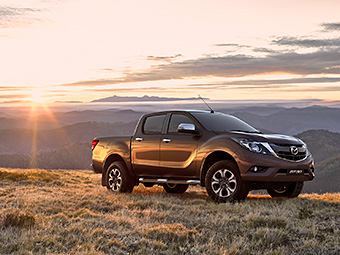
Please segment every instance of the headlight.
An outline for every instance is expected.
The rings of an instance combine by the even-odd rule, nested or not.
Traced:
[[[255,141],[247,138],[232,138],[232,140],[236,142],[242,146],[243,147],[247,149],[252,152],[256,153],[265,154],[263,155],[271,154],[265,146],[260,142]]]

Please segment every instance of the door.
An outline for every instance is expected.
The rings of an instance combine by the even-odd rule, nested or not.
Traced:
[[[157,115],[147,116],[144,121],[140,130],[137,130],[135,134],[132,139],[131,146],[131,151],[132,163],[134,167],[135,173],[139,176],[148,176],[150,177],[159,175],[160,153],[160,141],[162,134],[163,127],[165,120],[166,114],[159,114]]]
[[[160,143],[160,171],[164,177],[192,178],[196,178],[195,174],[196,164],[196,156],[198,141],[199,137],[192,134],[181,133],[177,132],[179,124],[183,123],[187,123],[194,124],[197,126],[192,119],[185,115],[176,113],[171,115],[169,123],[166,134],[162,135]]]

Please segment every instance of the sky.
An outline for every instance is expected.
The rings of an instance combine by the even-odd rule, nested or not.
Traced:
[[[340,100],[340,0],[316,0],[241,0],[237,1],[219,0],[123,0],[0,0],[0,103],[27,103],[31,101],[50,103],[57,102],[86,102],[115,95],[127,96],[195,97],[199,94],[213,100],[308,100],[333,101]]]

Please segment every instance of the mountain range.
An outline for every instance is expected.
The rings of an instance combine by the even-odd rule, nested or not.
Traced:
[[[139,118],[144,112],[133,110],[122,110],[110,109],[108,110],[95,110],[60,112],[55,112],[52,119],[50,114],[41,114],[31,117],[16,116],[6,113],[0,120],[0,167],[7,167],[30,168],[33,162],[38,168],[89,169],[91,158],[91,142],[94,137],[101,136],[131,135]],[[311,192],[339,192],[340,168],[340,108],[317,107],[297,108],[266,107],[240,108],[235,111],[225,108],[220,110],[235,115],[256,127],[267,132],[295,135],[306,142],[315,159],[316,171],[316,177],[314,181],[305,183],[304,191]]]
[[[301,133],[296,136],[302,139],[307,145],[308,149],[312,154],[314,158],[315,162],[315,173],[316,175],[314,180],[310,182],[305,182],[304,192],[316,192],[320,193],[329,192],[339,192],[340,188],[339,184],[340,180],[340,133],[331,132],[326,130],[309,130]]]
[[[312,107],[302,108],[290,108],[281,110],[272,114],[266,115],[265,116],[244,111],[233,112],[233,115],[247,122],[257,128],[261,130],[263,129],[272,131],[272,132],[285,134],[292,135],[297,134],[306,130],[313,129],[323,129],[332,131],[336,132],[340,132],[340,108],[333,108],[317,106]]]

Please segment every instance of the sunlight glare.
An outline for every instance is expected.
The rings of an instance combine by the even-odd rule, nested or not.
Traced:
[[[37,88],[33,88],[31,92],[31,100],[36,103],[44,103],[46,99],[44,97],[45,94],[44,89],[43,89],[39,87],[35,87]]]

